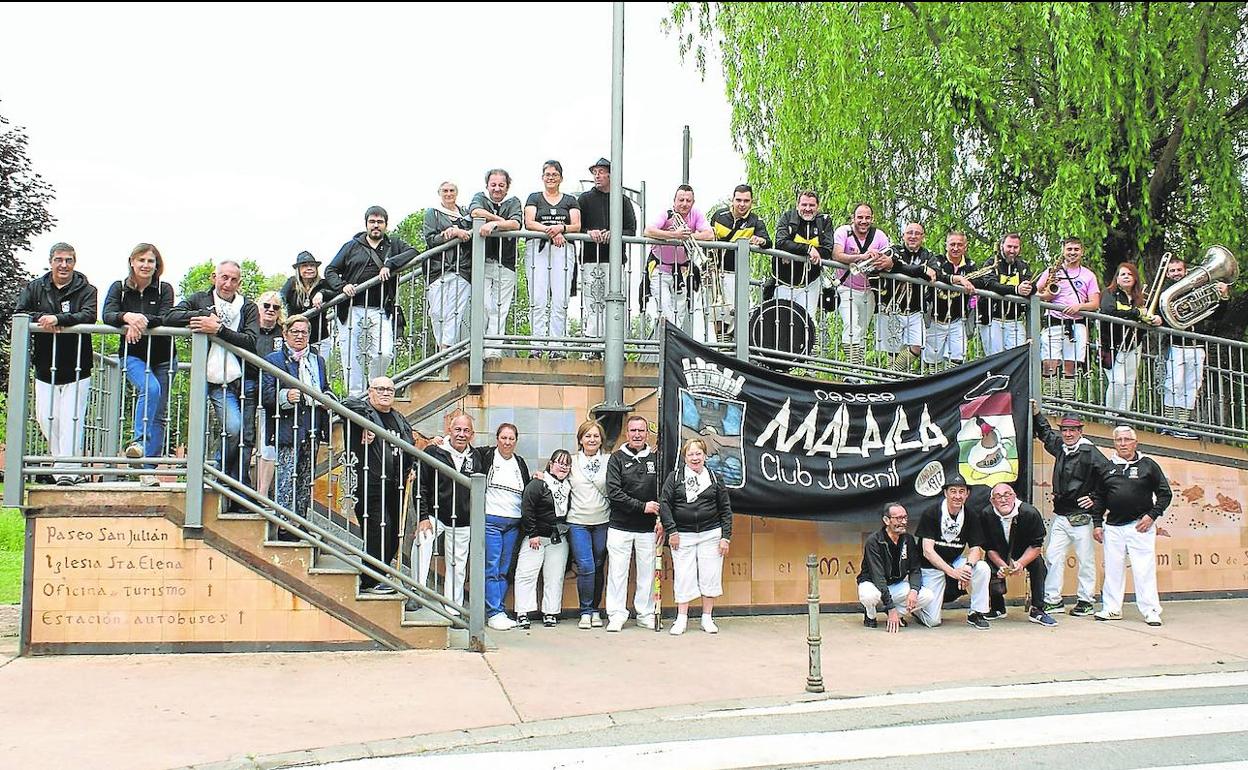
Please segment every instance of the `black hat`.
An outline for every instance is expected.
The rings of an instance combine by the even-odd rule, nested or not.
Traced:
[[[309,264],[319,266],[321,263],[315,259],[311,253],[307,251],[301,251],[298,255],[293,267],[297,268],[302,265]]]
[[[954,486],[960,486],[969,489],[969,486],[965,479],[959,474],[955,473],[947,478],[941,490],[946,490]]]
[[[604,157],[602,157],[588,168],[591,174],[595,168],[600,166],[606,168],[609,172],[611,168],[610,160]]]

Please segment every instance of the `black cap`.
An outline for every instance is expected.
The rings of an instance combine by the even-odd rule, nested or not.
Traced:
[[[611,167],[610,160],[604,157],[602,157],[588,168],[591,174],[595,168],[601,166],[610,171]]]
[[[319,266],[321,263],[315,259],[311,253],[307,251],[301,251],[298,255],[293,267],[297,268],[302,265],[309,264]]]
[[[946,490],[954,486],[960,486],[969,489],[969,486],[965,479],[959,474],[955,473],[946,479],[942,489]]]

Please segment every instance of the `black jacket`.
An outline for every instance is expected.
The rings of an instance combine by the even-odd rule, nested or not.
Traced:
[[[1052,481],[1053,509],[1055,514],[1068,516],[1083,513],[1091,514],[1094,518],[1099,517],[1104,509],[1104,499],[1099,480],[1108,463],[1104,455],[1089,442],[1081,444],[1076,452],[1067,455],[1059,432],[1052,429],[1044,415],[1034,415],[1036,437],[1041,440],[1047,452],[1055,458]],[[1093,508],[1086,510],[1078,507],[1077,499],[1090,495],[1094,502]]]
[[[224,326],[219,331],[217,335],[220,339],[252,353],[256,353],[256,340],[259,335],[258,308],[253,301],[244,297],[241,312],[241,320],[237,331]],[[215,313],[214,291],[210,289],[187,296],[169,312],[165,320],[165,325],[177,327],[187,327],[192,317],[206,317]]]
[[[948,289],[941,287],[929,288],[932,298],[930,308],[934,322],[949,323],[963,319],[972,296],[956,288]],[[969,259],[964,257],[961,263],[955,267],[947,256],[937,258],[934,264],[937,274],[937,280],[948,284],[955,275],[964,275],[973,271],[976,267]]]
[[[610,223],[609,193],[604,193],[594,187],[578,196],[578,202],[581,212],[581,232],[585,233],[593,229],[609,229]],[[598,244],[591,241],[583,242],[582,261],[586,263],[600,263],[609,261],[610,248],[609,244]],[[635,235],[637,231],[637,222],[632,203],[624,196],[623,215],[623,235]]]
[[[397,292],[398,270],[415,256],[416,252],[400,239],[394,236],[384,235],[375,251],[368,243],[365,232],[360,232],[342,246],[324,272],[324,281],[335,294],[340,294],[345,284],[358,285],[378,275],[383,265],[391,269],[391,278],[383,283],[336,305],[339,320],[345,323],[349,316],[351,306],[380,308],[389,316],[395,307]]]
[[[687,501],[684,489],[686,467],[682,462],[680,467],[669,475],[663,486],[659,501],[661,519],[667,533],[698,533],[712,530],[717,527],[722,528],[722,539],[730,539],[732,530],[732,512],[728,492],[719,475],[708,469],[712,483],[691,502]]]
[[[1121,288],[1116,286],[1103,292],[1099,313],[1129,321],[1142,322],[1142,309],[1132,304],[1130,296]],[[1138,328],[1120,324],[1100,323],[1100,340],[1102,348],[1108,351],[1112,358],[1119,351],[1135,347],[1139,338]]]
[[[526,485],[522,495],[521,510],[521,533],[524,538],[539,537],[547,537],[558,542],[567,530],[566,518],[570,491],[565,488],[565,496],[561,505],[557,505],[553,494],[544,480],[532,479]]]
[[[894,294],[898,295],[896,307],[898,314],[906,315],[924,310],[924,297],[927,292],[923,287],[903,281],[880,280],[878,289],[881,308],[894,300]],[[926,268],[936,270],[939,265],[939,258],[925,247],[920,246],[918,252],[912,252],[905,248],[904,244],[898,244],[894,250],[894,267],[883,275],[896,274],[908,276],[930,283]]]
[[[1126,525],[1137,521],[1146,514],[1156,522],[1162,517],[1172,501],[1172,492],[1165,474],[1152,458],[1137,452],[1135,460],[1129,463],[1118,458],[1106,462],[1099,479],[1105,502],[1105,523],[1112,525]],[[1095,518],[1095,526],[1102,526],[1101,516]]]
[[[811,222],[802,219],[797,210],[793,209],[785,213],[778,222],[776,229],[776,249],[806,257],[810,246],[816,246],[821,259],[831,259],[833,254],[832,236],[834,232],[825,215],[817,214]],[[807,262],[777,257],[773,257],[773,274],[777,281],[795,287],[805,286],[820,275],[821,267]]]
[[[298,285],[300,280],[297,274],[288,279],[280,292],[289,317],[296,315],[307,315],[314,307],[310,301],[306,304],[300,300]],[[309,342],[314,344],[329,336],[329,314],[325,312],[317,312],[309,318],[311,327],[310,331]],[[322,278],[318,278],[308,294],[309,299],[320,293],[323,302],[328,302],[337,295]]]
[[[1042,548],[1046,535],[1046,527],[1042,516],[1034,506],[1020,501],[1018,511],[1015,515],[1008,542],[1002,529],[1000,516],[991,505],[984,508],[981,514],[981,523],[985,551],[995,551],[1003,561],[1017,560],[1031,547]]]
[[[262,376],[258,398],[265,411],[269,426],[276,425],[276,430],[271,429],[267,431],[269,442],[277,446],[288,447],[301,445],[314,435],[322,443],[328,443],[329,411],[317,403],[309,405],[302,400],[291,406],[284,396],[291,389],[288,385],[279,383],[276,376],[266,372]],[[287,347],[270,353],[265,359],[295,378],[299,378],[299,363],[292,357]],[[315,356],[321,393],[331,396],[324,360],[309,348],[307,355]]]
[[[645,532],[653,530],[656,520],[655,515],[645,513],[644,509],[647,502],[658,500],[657,453],[650,448],[640,457],[633,456],[624,446],[610,455],[607,467],[607,496],[610,502],[610,514],[609,527],[630,532]]]
[[[998,256],[995,261],[995,269],[991,273],[971,280],[972,285],[978,289],[990,291],[1005,296],[1017,296],[1017,285],[1030,280],[1030,269],[1021,258],[1015,258],[1012,262],[1006,260],[1004,256]],[[981,297],[976,303],[977,322],[983,326],[993,319],[1016,320],[1026,318],[1026,305],[1022,303],[993,300]]]
[[[426,281],[432,282],[448,272],[455,272],[471,283],[472,245],[471,239],[464,241],[457,240],[457,245],[428,259],[424,266]],[[459,216],[453,217],[439,208],[430,207],[425,210],[423,222],[423,233],[427,247],[431,249],[446,243],[447,239],[440,234],[451,225],[469,231],[473,229],[473,222],[467,209],[457,206]],[[488,239],[492,240],[507,240],[514,246],[516,239]]]
[[[471,510],[469,489],[459,485],[431,467],[424,467],[420,476],[421,520],[436,516],[441,523],[447,526],[467,527],[470,523]],[[487,467],[482,451],[474,447],[469,447],[465,466],[460,469],[446,448],[430,445],[424,451],[436,459],[460,470],[466,475],[484,473]]]
[[[887,612],[895,607],[888,586],[903,580],[908,582],[912,590],[917,591],[921,588],[921,550],[915,538],[908,533],[903,533],[895,546],[889,537],[886,528],[882,527],[869,536],[865,542],[860,572],[857,578],[857,583],[871,582],[880,592],[883,607]]]
[[[255,353],[262,358],[268,358],[271,353],[284,347],[284,339],[282,335],[282,329],[280,325],[276,325],[271,329],[267,330],[257,326],[256,348]],[[260,371],[255,367],[244,362],[244,380],[259,383],[260,377]]]
[[[721,209],[712,216],[710,223],[717,241],[734,242],[739,239],[749,239],[756,235],[764,240],[762,248],[771,249],[772,243],[765,223],[752,211],[743,219],[736,218],[730,209]],[[736,272],[736,249],[726,249],[721,252],[721,263],[723,271]]]
[[[357,493],[356,510],[382,501],[394,511],[398,511],[407,475],[414,465],[414,457],[401,450],[396,452],[393,443],[379,434],[368,444],[362,443],[363,429],[348,420],[345,424],[346,439],[345,443],[349,456],[354,456]],[[349,399],[343,402],[343,406],[379,426],[386,426],[382,417],[365,396]],[[387,413],[397,421],[396,433],[403,439],[409,442],[413,439],[410,423],[396,408]]]
[[[97,315],[97,291],[80,272],[73,272],[68,284],[62,290],[55,287],[50,271],[39,278],[30,281],[20,294],[15,311],[32,315],[32,328],[41,315],[56,315],[58,329],[74,325],[95,323]],[[90,375],[93,363],[92,335],[35,332],[33,336],[32,361],[38,381],[54,384],[66,384],[78,381]]]
[[[101,315],[102,324],[124,327],[123,316],[127,313],[142,313],[146,318],[149,329],[165,324],[165,318],[174,306],[174,290],[169,283],[150,284],[141,292],[129,284],[128,280],[121,280],[113,283],[108,290]],[[145,335],[135,344],[127,343],[123,334],[121,339],[119,355],[134,357],[147,362],[153,366],[165,363],[172,359],[174,346],[172,337]]]

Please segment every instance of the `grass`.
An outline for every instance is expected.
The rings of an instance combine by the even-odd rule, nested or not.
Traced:
[[[22,580],[24,530],[25,525],[23,516],[17,509],[3,508],[0,512],[0,604],[14,604],[19,602]],[[4,488],[0,484],[0,492]]]

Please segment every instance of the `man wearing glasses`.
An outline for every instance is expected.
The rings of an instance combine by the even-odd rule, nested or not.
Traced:
[[[1046,627],[1056,627],[1056,621],[1042,609],[1047,571],[1044,561],[1040,556],[1046,532],[1043,518],[1035,507],[1019,500],[1010,484],[1000,483],[992,489],[989,508],[984,517],[984,534],[986,557],[995,572],[989,584],[990,608],[985,617],[988,621],[1006,617],[1005,600],[1006,578],[1027,571],[1031,595],[1028,620]]]
[[[861,571],[857,579],[859,601],[863,604],[865,628],[877,628],[877,610],[882,607],[887,614],[887,631],[894,634],[907,625],[905,617],[922,608],[930,612],[935,593],[922,586],[919,547],[914,537],[907,532],[908,516],[906,509],[899,503],[888,503],[882,515],[883,526],[869,537],[864,545]],[[933,610],[939,614],[938,604]]]
[[[355,513],[364,533],[365,549],[367,554],[388,565],[398,551],[400,535],[397,526],[404,496],[404,486],[413,472],[413,458],[386,437],[347,421],[346,426],[346,447],[354,473],[353,484],[347,483],[348,493],[355,499]],[[393,407],[395,392],[394,382],[385,376],[379,376],[370,380],[366,398],[349,399],[343,405],[392,434],[410,442],[412,438],[412,430],[406,418]],[[361,573],[360,582],[361,593],[394,594],[394,588]]]
[[[470,497],[466,489],[433,469],[425,467],[421,477],[420,488],[421,511],[417,539],[416,579],[426,586],[436,538],[442,534],[447,583],[453,601],[462,606],[470,542]],[[485,473],[486,466],[481,450],[472,446],[475,430],[472,418],[465,414],[457,414],[450,423],[447,442],[440,445],[428,445],[425,450],[429,455],[466,475]]]
[[[325,281],[333,292],[345,294],[350,300],[338,304],[340,354],[349,397],[364,396],[368,378],[387,371],[393,351],[396,320],[397,270],[416,254],[402,239],[386,234],[388,214],[381,206],[371,206],[365,213],[365,229],[343,245],[325,270]],[[357,291],[358,285],[377,277],[381,280],[363,291]]]

